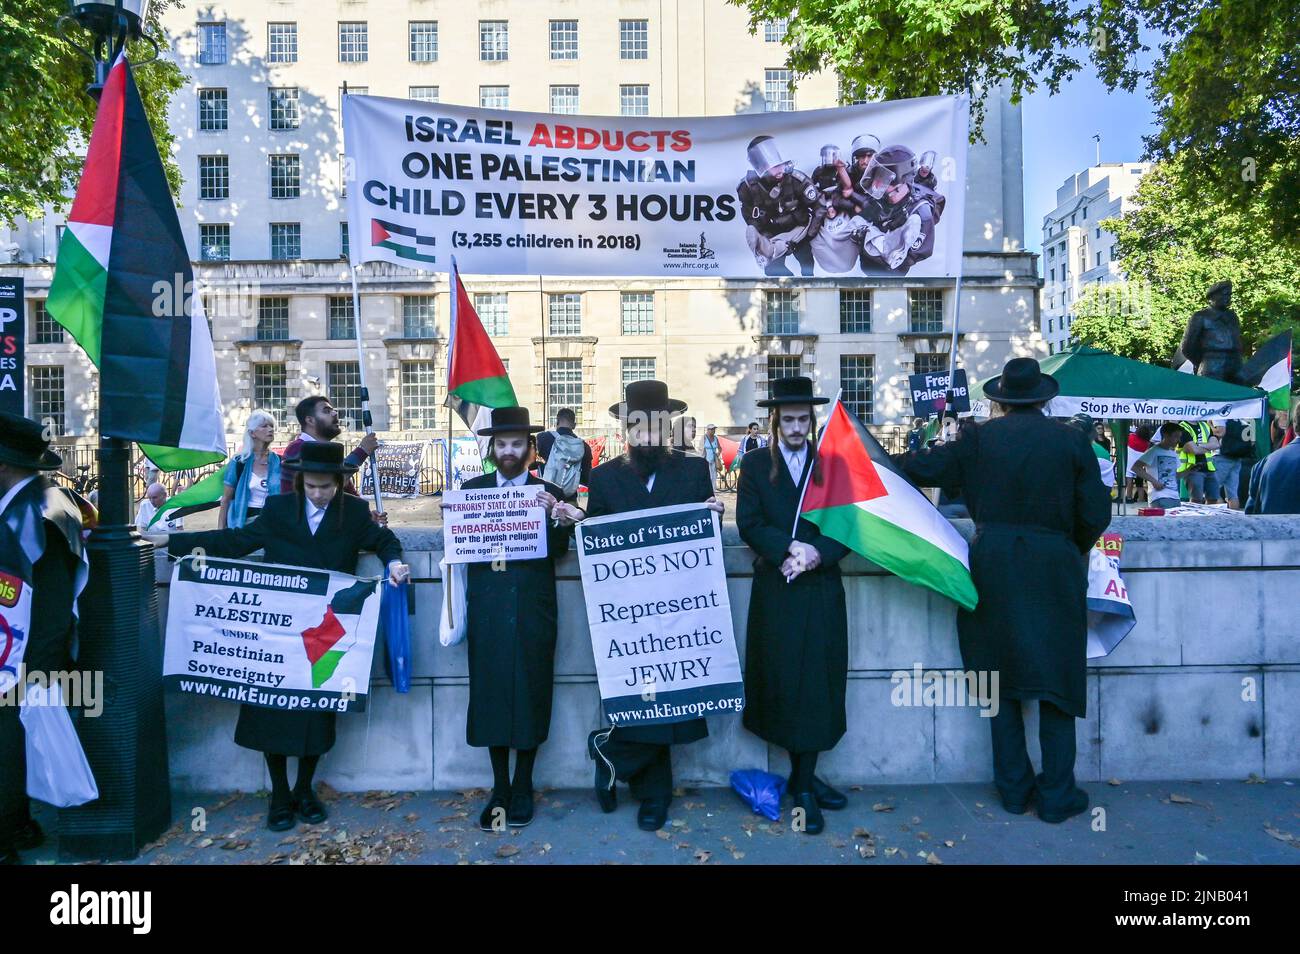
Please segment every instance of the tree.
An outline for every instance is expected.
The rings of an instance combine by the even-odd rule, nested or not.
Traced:
[[[0,138],[0,222],[10,224],[18,217],[40,217],[46,202],[60,208],[68,203],[80,173],[97,105],[84,91],[93,76],[90,62],[59,35],[55,21],[69,10],[66,0],[5,0],[0,18],[0,116],[4,116],[4,131]],[[137,84],[174,193],[180,188],[180,174],[171,157],[172,136],[166,120],[169,100],[186,79],[174,63],[161,59],[136,70]],[[147,29],[155,38],[164,36],[158,19],[167,8],[178,5],[180,0],[155,0],[150,9]],[[152,50],[147,44],[136,44],[128,48],[128,59],[146,59]],[[82,46],[86,35],[73,25],[69,32]]]
[[[1189,155],[1156,164],[1142,180],[1133,196],[1134,209],[1099,225],[1116,235],[1116,257],[1126,274],[1127,282],[1092,286],[1076,303],[1070,333],[1075,339],[1122,355],[1165,365],[1179,344],[1190,314],[1206,306],[1205,290],[1216,281],[1229,280],[1233,283],[1233,307],[1240,317],[1247,358],[1268,337],[1291,328],[1300,340],[1300,263],[1293,249],[1269,240],[1267,230],[1271,210],[1265,193],[1256,191],[1245,205],[1213,190]]]
[[[1147,81],[1160,126],[1147,141],[1147,157],[1159,161],[1186,154],[1221,191],[1243,203],[1260,191],[1268,198],[1267,228],[1277,239],[1300,245],[1300,68],[1295,25],[1300,19],[1298,0],[1190,0],[926,0],[922,3],[901,3],[896,0],[730,0],[749,9],[753,31],[766,19],[788,18],[788,64],[797,77],[828,69],[839,73],[849,98],[894,98],[972,92],[972,137],[980,137],[984,112],[983,92],[1008,83],[1013,102],[1042,86],[1052,92],[1090,61],[1108,88],[1130,91]],[[1150,69],[1138,68],[1139,57],[1151,51],[1140,39],[1143,31],[1163,36]]]

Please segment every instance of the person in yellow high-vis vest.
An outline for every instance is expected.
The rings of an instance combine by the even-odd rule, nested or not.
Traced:
[[[1218,450],[1219,444],[1208,421],[1180,422],[1180,426],[1189,437],[1179,448],[1180,464],[1179,473],[1183,477],[1190,501],[1196,503],[1216,503],[1219,499],[1217,479],[1215,475],[1214,457]]]

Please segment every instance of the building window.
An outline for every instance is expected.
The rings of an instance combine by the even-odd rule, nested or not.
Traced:
[[[502,336],[508,334],[508,295],[504,293],[475,293],[474,298],[474,307],[487,334],[491,336]]]
[[[268,157],[270,173],[270,198],[275,199],[299,198],[300,193],[301,167],[300,157],[296,154],[273,154]]]
[[[338,22],[338,50],[339,62],[366,62],[368,58],[368,23],[363,22]]]
[[[947,373],[949,366],[948,354],[919,352],[914,355],[913,374],[932,374]]]
[[[355,317],[352,297],[348,294],[328,297],[328,310],[327,339],[332,340],[351,340],[355,338]]]
[[[402,428],[406,430],[435,429],[437,425],[439,403],[437,392],[438,377],[432,360],[403,362],[401,366],[400,393]]]
[[[1056,271],[1055,266],[1049,270],[1049,275],[1050,281],[1055,282],[1056,275]]]
[[[791,111],[795,109],[794,94],[791,87],[792,73],[790,69],[766,69],[765,74],[764,94],[765,102],[765,111],[769,112],[782,111]]]
[[[199,198],[212,200],[227,199],[229,195],[229,157],[222,155],[214,156],[199,156]]]
[[[438,103],[440,100],[440,90],[438,86],[410,86],[408,89],[408,97],[413,100],[431,103]]]
[[[549,335],[581,335],[581,293],[568,293],[566,294],[548,294]]]
[[[32,344],[64,344],[64,329],[48,312],[45,299],[33,299],[31,303],[32,322],[31,335]]]
[[[1099,250],[1096,254],[1096,266],[1100,267],[1103,263],[1102,259],[1104,254]]]
[[[344,431],[350,431],[359,428],[363,419],[361,404],[361,381],[358,361],[326,362],[326,392],[329,396],[330,402],[339,415],[341,425]]]
[[[622,19],[620,23],[620,58],[624,60],[648,60],[648,20],[642,19]]]
[[[554,86],[550,86],[550,112],[556,114],[577,114],[579,110],[579,95],[578,86],[574,85]]]
[[[271,256],[272,260],[296,260],[301,258],[301,223],[270,223]]]
[[[340,222],[340,255],[342,259],[350,259],[350,254],[349,231],[347,222]]]
[[[860,85],[849,81],[844,77],[840,75],[838,85],[838,101],[841,106],[864,104],[870,102]]]
[[[874,355],[840,355],[840,386],[842,390],[842,399],[848,410],[865,422],[871,422],[874,410],[873,396],[874,380]]]
[[[62,436],[66,433],[65,412],[64,369],[60,366],[29,366],[28,371],[31,382],[31,406],[33,419],[49,427],[53,436]]]
[[[840,328],[841,333],[871,333],[871,294],[870,290],[850,289],[840,289],[839,296]]]
[[[222,88],[199,89],[198,99],[199,103],[199,131],[224,131],[228,129],[228,94],[226,89]]]
[[[1083,221],[1086,221],[1088,216],[1088,210],[1086,205],[1081,208],[1081,217]]]
[[[354,86],[350,85],[346,87],[346,93],[344,87],[339,87],[339,98],[338,105],[340,121],[341,122],[343,103],[346,95],[368,95],[368,86]]]
[[[789,24],[789,18],[776,18],[764,20],[764,38],[765,42],[774,43],[780,43],[784,41],[788,32]]]
[[[289,339],[289,297],[276,296],[260,298],[258,302],[258,317],[255,334],[256,341],[285,341]]]
[[[797,292],[790,290],[765,290],[763,302],[763,315],[764,335],[782,335],[797,334],[799,323]]]
[[[942,332],[944,324],[943,305],[943,289],[913,289],[908,291],[910,331],[914,333],[929,333]]]
[[[411,62],[435,62],[438,58],[438,25],[436,21],[409,21],[409,57]]]
[[[508,21],[500,20],[483,20],[479,22],[480,44],[480,61],[504,61],[508,59],[509,36],[508,31]]]
[[[1049,335],[1055,331],[1055,323],[1053,318],[1049,318],[1048,327]]]
[[[579,426],[583,423],[583,406],[582,362],[580,358],[554,358],[547,361],[547,407],[544,417],[547,421],[553,420],[554,414],[558,409],[566,407],[573,409]]]
[[[772,382],[778,379],[798,376],[800,372],[801,357],[797,355],[769,355],[767,360],[768,366],[769,390],[769,398],[773,397],[772,390]]]
[[[268,125],[270,130],[288,130],[297,129],[300,125],[299,102],[299,91],[297,87],[272,87],[268,89],[269,103],[269,118]]]
[[[620,114],[624,116],[649,116],[649,86],[644,84],[620,85]]]
[[[637,381],[654,379],[656,375],[656,359],[652,357],[621,358],[621,380],[624,391],[629,383]]]
[[[576,60],[578,56],[578,20],[550,20],[550,59],[555,60]]]
[[[624,292],[621,296],[622,335],[649,335],[654,333],[654,292]]]
[[[1054,259],[1055,255],[1055,247],[1050,247],[1047,252],[1047,256],[1049,261]]]
[[[509,86],[480,86],[480,108],[509,109]]]
[[[226,23],[222,22],[198,23],[199,64],[204,65],[220,65],[227,63]]]
[[[297,26],[296,22],[273,22],[268,24],[268,62],[275,63],[293,63],[298,61],[298,47]]]
[[[286,370],[284,363],[258,363],[253,365],[253,402],[255,407],[265,410],[275,418],[278,425],[285,423],[289,416],[287,412],[288,398]]]
[[[405,338],[436,338],[435,322],[436,318],[435,295],[409,295],[402,298],[403,334]]]
[[[199,229],[200,255],[201,261],[228,261],[230,257],[230,224],[200,224]]]

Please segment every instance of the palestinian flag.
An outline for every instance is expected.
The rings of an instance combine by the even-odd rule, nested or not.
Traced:
[[[1269,408],[1274,410],[1289,411],[1292,382],[1292,331],[1286,331],[1266,341],[1256,352],[1241,370],[1241,381],[1248,386],[1258,387],[1267,392]]]
[[[823,484],[808,480],[800,507],[800,515],[820,528],[821,532],[909,582],[928,587],[949,598],[967,610],[975,608],[978,598],[969,570],[967,543],[938,510],[895,469],[886,452],[854,415],[838,400],[819,440],[817,453],[822,465]]]
[[[314,689],[321,689],[332,676],[343,658],[356,643],[356,632],[365,602],[375,594],[376,581],[360,580],[334,594],[320,623],[302,632],[302,638],[311,668],[312,685]]]
[[[371,219],[371,246],[390,250],[403,259],[431,264],[435,264],[437,259],[432,250],[436,244],[436,237],[419,235],[416,229],[375,219]]]
[[[170,190],[129,64],[119,55],[105,83],[81,179],[61,242],[47,305],[50,314],[69,331],[101,374],[99,421],[102,434],[136,441],[159,468],[171,471],[218,461],[225,457],[225,434],[212,342]]]
[[[167,499],[154,515],[149,524],[150,527],[164,517],[173,519],[208,510],[218,508],[225,486],[224,481],[225,467],[221,467],[174,496]]]
[[[490,426],[490,409],[518,406],[518,402],[504,365],[483,326],[461,281],[454,258],[451,265],[452,300],[450,341],[448,347],[448,380],[446,405],[454,410],[473,435],[480,428]],[[491,469],[487,465],[488,438],[478,437],[486,472]]]
[[[718,435],[718,439],[725,471],[734,472],[739,470],[744,455],[741,451],[742,442]]]

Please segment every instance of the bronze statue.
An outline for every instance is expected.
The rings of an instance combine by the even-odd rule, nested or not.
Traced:
[[[1198,375],[1239,384],[1243,361],[1243,348],[1240,324],[1237,314],[1230,308],[1232,286],[1230,281],[1222,281],[1211,286],[1206,293],[1211,306],[1195,312],[1190,319],[1181,345],[1181,352],[1195,367]]]

